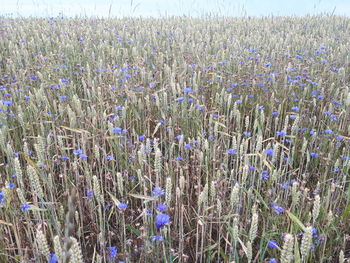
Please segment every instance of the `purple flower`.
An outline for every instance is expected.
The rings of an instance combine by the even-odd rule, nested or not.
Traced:
[[[56,254],[50,254],[48,255],[49,257],[49,263],[57,263],[58,262],[58,258]]]
[[[326,129],[324,132],[327,134],[333,134],[333,131],[330,129]]]
[[[267,180],[269,179],[269,176],[268,171],[264,170],[263,170],[261,175],[262,179]]]
[[[25,202],[23,203],[22,203],[21,207],[21,211],[24,212],[28,212],[28,211],[30,207],[29,202]]]
[[[155,187],[152,192],[153,195],[156,196],[160,196],[164,195],[165,191],[159,187]]]
[[[184,147],[186,149],[191,149],[192,148],[191,144],[185,144]]]
[[[245,131],[243,133],[244,136],[249,137],[253,134],[249,133],[251,132]]]
[[[63,161],[67,161],[69,158],[66,156],[62,156],[61,159]]]
[[[184,88],[184,92],[187,93],[191,93],[194,91],[190,88]]]
[[[278,242],[274,240],[270,240],[268,243],[268,247],[274,249],[279,247],[279,246]]]
[[[170,219],[169,215],[161,213],[156,216],[156,222],[155,222],[157,229],[159,229],[164,226],[168,224],[169,224],[170,220]]]
[[[128,206],[126,203],[119,203],[118,206],[119,209],[122,210],[126,209]]]
[[[4,205],[6,202],[6,200],[4,192],[0,192],[0,206]]]
[[[78,156],[82,159],[85,159],[89,156],[87,155],[83,153],[82,153]]]
[[[113,133],[114,135],[118,134],[118,135],[122,134],[122,128],[118,127],[114,127],[113,129]]]
[[[183,157],[181,156],[177,156],[175,160],[178,161],[182,161],[183,159]]]
[[[290,109],[293,111],[299,111],[299,107],[295,106]]]
[[[178,141],[179,140],[183,139],[184,135],[180,134],[182,135],[178,135],[175,137]]]
[[[283,208],[279,206],[275,205],[274,207],[275,211],[275,213],[279,215],[280,214],[284,212],[284,208]]]
[[[108,155],[104,157],[106,158],[104,159],[109,160],[115,160],[113,156],[109,155]]]
[[[86,196],[89,197],[93,197],[94,195],[93,190],[91,189],[87,189],[86,192]]]
[[[109,257],[114,258],[117,256],[118,252],[115,246],[111,246],[107,247],[109,255]]]
[[[2,103],[5,105],[9,106],[13,104],[13,102],[9,100],[2,100]]]
[[[273,156],[274,152],[275,151],[271,148],[267,148],[269,149],[265,149],[267,150],[265,151],[268,156]]]
[[[229,155],[233,155],[237,154],[237,150],[235,149],[231,149],[233,148],[229,149],[228,148],[227,152]]]
[[[151,236],[151,238],[150,238],[152,242],[154,242],[158,241],[159,242],[164,241],[164,237],[159,235],[154,235],[156,236]]]
[[[275,258],[270,258],[268,262],[269,263],[278,263],[277,259]]]
[[[157,210],[161,212],[167,210],[168,206],[167,208],[167,205],[163,204],[158,204],[157,206]]]
[[[14,183],[8,183],[8,187],[11,189],[13,189],[15,185]]]
[[[80,149],[76,149],[78,150],[74,150],[73,153],[74,155],[78,155],[83,153],[84,152]]]
[[[310,156],[314,158],[317,158],[318,156],[318,154],[313,152],[309,154],[311,155]]]
[[[278,132],[277,130],[276,135],[279,136],[283,137],[287,135],[287,133],[283,130],[279,131]]]

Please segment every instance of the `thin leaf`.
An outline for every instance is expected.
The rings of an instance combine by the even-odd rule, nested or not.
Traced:
[[[78,133],[91,133],[87,131],[86,130],[73,128],[65,126],[61,126],[59,127],[70,131],[72,131]]]
[[[286,212],[292,221],[298,225],[304,232],[306,232],[306,228],[300,220],[293,214],[289,211],[286,210]]]

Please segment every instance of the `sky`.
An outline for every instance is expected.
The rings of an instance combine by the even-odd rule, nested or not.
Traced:
[[[67,17],[82,16],[113,17],[136,16],[150,17],[183,16],[183,15],[197,17],[204,16],[209,14],[223,16],[262,16],[275,15],[273,16],[287,15],[298,16],[324,13],[350,16],[350,0],[0,0],[0,15],[11,16],[34,16],[47,17],[63,15]]]

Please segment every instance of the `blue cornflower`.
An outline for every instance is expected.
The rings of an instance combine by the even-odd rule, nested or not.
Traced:
[[[235,149],[231,149],[233,148],[229,149],[228,148],[227,152],[229,155],[233,155],[237,154],[237,150]]]
[[[272,117],[276,117],[278,114],[278,112],[276,111],[274,112],[272,112]]]
[[[338,120],[338,116],[333,114],[330,116],[330,120],[333,121],[337,121]]]
[[[94,195],[93,190],[91,189],[87,189],[86,192],[86,196],[89,197],[93,197]]]
[[[242,100],[236,100],[235,103],[240,104],[242,104]]]
[[[50,254],[48,255],[49,259],[49,263],[57,263],[58,262],[58,258],[56,254]]]
[[[249,166],[249,171],[255,171],[255,167],[253,166]]]
[[[118,206],[119,209],[122,210],[126,209],[128,206],[126,203],[119,203]]]
[[[69,159],[67,156],[62,156],[61,159],[63,161],[65,161]]]
[[[175,101],[180,102],[182,102],[185,98],[182,96],[177,98],[176,97]]]
[[[264,110],[264,106],[260,106],[259,105],[258,110]]]
[[[252,135],[251,132],[245,131],[243,133],[244,136],[250,137]]]
[[[0,192],[0,204],[1,206],[5,204],[6,202],[6,200],[4,192]]]
[[[318,156],[318,154],[313,152],[309,154],[311,155],[310,156],[314,158],[317,158]]]
[[[274,248],[278,248],[279,246],[278,242],[274,240],[270,240],[268,243],[268,247],[274,249]]]
[[[82,159],[85,159],[89,156],[87,155],[83,153],[82,153],[78,156]]]
[[[108,247],[107,247],[109,254],[109,255],[111,258],[115,258],[117,256],[118,252],[115,246],[110,246]]]
[[[299,107],[295,106],[290,109],[293,111],[299,111]]]
[[[155,187],[152,192],[153,195],[156,196],[160,196],[164,195],[165,191],[159,187]]]
[[[275,258],[270,258],[268,262],[269,263],[278,263],[277,259]]]
[[[344,139],[343,136],[336,136],[336,139],[339,140],[343,140]]]
[[[109,155],[108,155],[104,157],[106,158],[104,159],[109,160],[115,160],[113,156]]]
[[[324,132],[327,134],[333,134],[333,131],[330,129],[326,129]]]
[[[276,205],[275,207],[274,205],[275,211],[276,214],[280,214],[284,212],[284,208],[281,207]]]
[[[348,156],[342,156],[342,159],[345,161],[349,161],[350,159],[350,157]]]
[[[13,189],[15,185],[14,183],[8,183],[8,187],[11,189]]]
[[[267,150],[265,151],[268,156],[273,156],[274,152],[275,151],[271,148],[267,148],[269,149],[265,149]]]
[[[175,137],[178,141],[179,140],[183,139],[184,135],[180,134],[182,135],[178,135]]]
[[[122,128],[118,127],[114,127],[113,129],[113,133],[114,135],[118,134],[118,135],[122,134]]]
[[[58,96],[59,100],[65,100],[69,97],[65,96],[59,96],[59,98]]]
[[[269,179],[269,174],[267,170],[263,170],[261,174],[262,179],[267,180]]]
[[[29,202],[24,202],[23,204],[22,202],[21,211],[24,212],[28,212],[28,211],[30,207]]]
[[[169,215],[161,213],[156,216],[156,222],[155,222],[157,229],[159,229],[165,225],[169,224],[170,220],[170,219]]]
[[[64,78],[59,80],[62,82],[60,83],[67,85],[70,83],[69,80],[68,80]]]
[[[191,149],[192,148],[191,144],[185,144],[184,147],[186,149]]]
[[[78,150],[74,150],[73,153],[74,155],[78,155],[83,153],[84,152],[80,149],[76,149]]]
[[[183,159],[183,157],[181,156],[177,156],[176,159],[176,161],[182,161]]]
[[[9,100],[2,100],[2,103],[5,105],[9,106],[13,104],[13,102]]]
[[[287,134],[288,133],[283,130],[279,131],[278,132],[277,130],[276,135],[279,136],[283,137],[287,135]]]
[[[162,211],[160,212],[167,210],[168,206],[167,208],[167,205],[163,204],[158,204],[157,206],[157,210]]]
[[[337,106],[340,106],[343,105],[339,102],[335,100],[334,99],[333,104]]]
[[[151,238],[150,238],[152,242],[154,242],[158,241],[159,242],[164,241],[164,237],[159,235],[154,235],[156,236],[151,236]]]
[[[146,138],[144,135],[140,135],[142,136],[139,136],[139,140],[142,141]]]
[[[187,93],[191,93],[194,91],[190,88],[184,88],[184,92]]]

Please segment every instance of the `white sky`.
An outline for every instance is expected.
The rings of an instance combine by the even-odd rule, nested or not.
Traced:
[[[326,13],[331,13],[335,8],[335,14],[345,15],[350,16],[350,0],[247,0],[0,0],[0,15],[27,16],[56,16],[61,13],[66,16],[92,15],[101,17],[102,16],[107,17],[110,9],[111,16],[146,16],[183,15],[200,16],[209,13],[228,16],[241,16],[246,14],[251,16],[268,15],[300,15]]]

